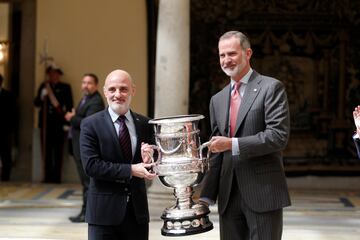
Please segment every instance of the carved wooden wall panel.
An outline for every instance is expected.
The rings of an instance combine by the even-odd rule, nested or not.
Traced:
[[[260,72],[277,78],[285,84],[287,90],[291,112],[291,136],[289,145],[284,152],[287,162],[296,161],[346,161],[356,159],[351,137],[353,129],[353,125],[351,117],[353,106],[360,104],[360,82],[359,78],[360,60],[360,38],[358,29],[360,24],[360,3],[356,1],[344,1],[336,0],[332,1],[308,0],[285,1],[221,0],[205,0],[201,1],[193,0],[191,4],[191,76],[190,113],[204,113],[208,120],[208,106],[210,97],[228,83],[228,79],[219,68],[217,46],[219,36],[228,30],[238,30],[247,34],[250,38],[254,52],[252,59],[252,66]],[[204,121],[201,127],[204,131],[202,137],[206,138],[209,134],[209,124]]]

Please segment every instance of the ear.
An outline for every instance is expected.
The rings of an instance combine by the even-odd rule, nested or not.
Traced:
[[[131,95],[134,96],[135,96],[136,90],[136,86],[134,83],[132,86],[132,90]]]
[[[246,49],[246,56],[249,61],[251,57],[253,52],[251,48],[247,48],[249,49]]]
[[[103,93],[106,98],[107,96],[107,92],[105,86],[103,88]]]

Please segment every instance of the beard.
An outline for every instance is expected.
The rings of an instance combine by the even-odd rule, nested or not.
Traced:
[[[85,89],[81,92],[83,92],[83,94],[87,96],[90,95],[90,91],[86,89]]]
[[[130,104],[131,100],[132,97],[130,95],[129,98],[123,103],[117,103],[113,101],[108,101],[108,103],[111,109],[115,112],[121,115],[124,115],[129,109]]]
[[[227,75],[227,76],[232,77],[236,76],[240,71],[239,70],[239,66],[237,65],[236,67],[232,69],[228,68],[226,68],[222,67],[223,72]]]
[[[246,65],[246,59],[243,57],[241,61],[242,62],[238,64],[233,67],[229,67],[221,66],[222,69],[225,74],[230,77],[233,78],[237,76],[245,69]]]

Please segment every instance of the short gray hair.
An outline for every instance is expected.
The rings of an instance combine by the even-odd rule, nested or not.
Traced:
[[[228,39],[234,37],[238,39],[239,39],[240,45],[244,50],[251,48],[251,45],[249,40],[247,36],[241,32],[237,31],[229,31],[225,33],[219,38],[219,42],[223,40]]]

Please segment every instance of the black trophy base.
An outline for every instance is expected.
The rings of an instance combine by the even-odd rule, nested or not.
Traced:
[[[189,218],[190,217],[185,218],[175,219],[166,218],[162,217],[163,221],[164,219],[164,224],[161,230],[161,234],[164,236],[184,236],[202,233],[209,231],[213,229],[213,224],[209,219],[207,215],[203,215],[201,216],[196,216]]]

